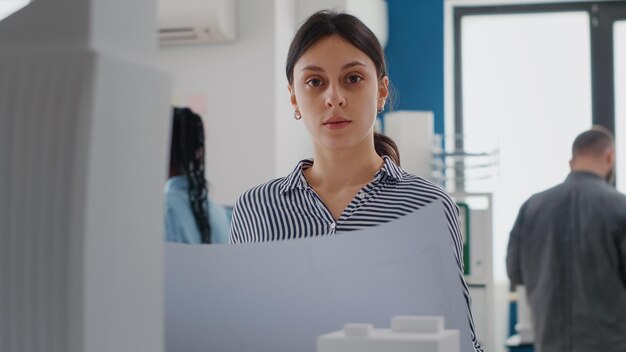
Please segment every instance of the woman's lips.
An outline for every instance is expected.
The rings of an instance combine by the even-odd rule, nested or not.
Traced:
[[[351,122],[350,120],[342,119],[329,119],[329,120],[323,123],[323,126],[332,130],[339,129],[343,128],[349,125]]]

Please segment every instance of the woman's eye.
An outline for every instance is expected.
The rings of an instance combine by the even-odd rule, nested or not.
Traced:
[[[320,79],[314,78],[307,81],[306,80],[306,84],[313,87],[317,87],[321,85],[322,83],[322,81]]]
[[[347,78],[347,82],[350,84],[356,84],[360,82],[363,78],[357,75],[349,75]]]

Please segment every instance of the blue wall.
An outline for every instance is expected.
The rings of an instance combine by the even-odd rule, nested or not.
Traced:
[[[385,50],[389,71],[390,80],[396,91],[395,110],[428,110],[434,112],[434,127],[436,133],[443,133],[444,119],[444,7],[443,0],[387,0],[389,12],[389,39]]]

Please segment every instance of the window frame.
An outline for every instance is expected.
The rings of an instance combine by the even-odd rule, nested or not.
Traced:
[[[454,90],[453,94],[454,108],[454,133],[459,136],[464,134],[462,76],[462,30],[461,21],[464,16],[483,15],[529,14],[559,12],[586,11],[589,15],[591,66],[591,81],[592,123],[604,126],[615,134],[615,97],[613,35],[613,25],[615,21],[626,19],[626,1],[619,1],[597,2],[582,2],[498,5],[476,6],[453,6],[453,74]],[[462,140],[454,149],[463,150]]]

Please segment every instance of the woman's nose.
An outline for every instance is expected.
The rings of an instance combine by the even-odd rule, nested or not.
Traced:
[[[329,88],[325,103],[327,107],[341,107],[345,106],[346,103],[345,98],[341,91],[341,90],[336,87],[331,86]]]

